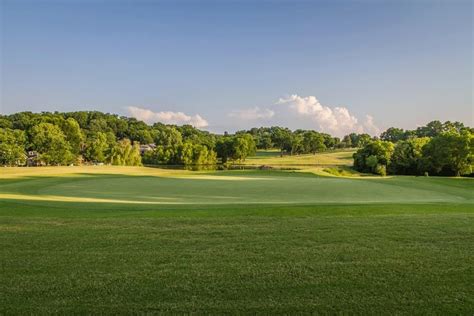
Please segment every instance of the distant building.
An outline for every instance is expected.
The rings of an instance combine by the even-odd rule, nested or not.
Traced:
[[[154,150],[156,147],[157,146],[153,143],[149,144],[140,145],[140,153],[142,156],[145,152]]]
[[[42,161],[41,161],[39,153],[36,151],[28,151],[27,154],[26,166],[42,166],[46,164]]]

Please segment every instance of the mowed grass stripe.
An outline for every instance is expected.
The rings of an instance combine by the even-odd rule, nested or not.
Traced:
[[[473,253],[472,216],[453,214],[432,216],[385,216],[321,217],[317,216],[293,217],[248,217],[220,218],[187,217],[157,218],[57,219],[39,218],[27,220],[10,218],[2,224],[0,231],[2,251],[1,305],[5,313],[91,313],[182,312],[212,313],[239,312],[270,312],[287,313],[302,312],[379,314],[388,313],[467,314],[472,310],[472,266]]]
[[[274,171],[241,171],[207,174],[199,173],[193,176],[186,172],[170,175],[165,173],[161,176],[135,176],[124,174],[75,174],[59,177],[28,177],[13,181],[9,179],[1,181],[0,194],[4,198],[20,200],[49,200],[60,201],[62,195],[64,201],[114,203],[189,204],[270,204],[365,203],[415,203],[438,202],[474,203],[474,183],[473,179],[397,177],[382,179],[356,179],[329,177],[321,177],[296,172]]]

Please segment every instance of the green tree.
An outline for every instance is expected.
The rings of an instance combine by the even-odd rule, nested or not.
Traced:
[[[233,138],[229,136],[225,136],[218,139],[215,146],[217,157],[221,159],[222,163],[227,163],[229,159],[231,159],[233,155]]]
[[[249,134],[245,134],[234,137],[234,138],[232,146],[232,158],[235,160],[244,161],[247,157],[255,154],[256,152],[256,144],[254,138]]]
[[[193,165],[207,165],[216,164],[217,160],[217,158],[215,152],[210,150],[205,146],[200,144],[197,144],[193,146]]]
[[[85,158],[89,161],[95,162],[102,163],[106,162],[109,151],[111,147],[108,140],[107,134],[102,132],[95,133],[87,140],[86,147],[84,154]]]
[[[405,133],[403,129],[392,127],[390,127],[380,135],[380,139],[384,141],[389,141],[394,143],[399,141],[405,139]]]
[[[423,168],[431,173],[442,175],[454,175],[459,176],[463,174],[469,174],[473,172],[474,154],[474,135],[468,130],[463,130],[459,133],[455,131],[444,132],[432,138],[423,149]]]
[[[194,162],[194,154],[193,145],[191,142],[187,141],[183,143],[183,144],[180,148],[180,155],[179,153],[181,163],[185,165],[192,165]]]
[[[273,143],[270,135],[269,134],[265,134],[260,137],[259,136],[258,144],[258,148],[264,149],[267,150],[273,147]]]
[[[369,143],[367,145],[360,149],[353,155],[354,159],[354,168],[361,172],[365,172],[376,173],[381,174],[382,170],[386,171],[388,167],[389,168],[394,147],[393,143],[391,142],[377,140]]]
[[[325,145],[323,136],[320,134],[316,132],[312,131],[308,131],[303,134],[303,144],[304,152],[307,153],[311,153],[315,154],[315,153],[323,151],[326,149],[326,145]]]
[[[272,135],[272,141],[275,145],[276,147],[280,149],[282,153],[285,151],[290,152],[292,147],[291,143],[292,141],[292,133],[289,129],[285,128],[276,127],[272,127],[271,129]]]
[[[425,126],[419,127],[416,131],[416,135],[419,137],[434,137],[440,135],[444,130],[443,124],[440,121],[437,120],[430,122]]]
[[[372,139],[370,135],[365,133],[363,134],[359,134],[358,137],[356,147],[360,147],[359,148],[366,146],[370,141],[371,143]]]
[[[18,130],[13,130],[9,128],[0,128],[0,165],[9,166],[20,166],[25,164],[26,160],[26,154],[25,150],[26,136],[24,131]]]
[[[350,136],[348,135],[347,135],[343,137],[343,139],[340,144],[341,144],[341,147],[346,148],[348,148],[353,147],[352,140]]]
[[[40,155],[40,159],[48,165],[55,165],[68,164],[73,162],[75,158],[71,152],[71,148],[62,130],[57,126],[50,123],[40,123],[32,128],[30,132],[31,134],[31,141],[33,149],[37,151]]]
[[[131,166],[141,166],[141,159],[139,143],[132,144],[129,139],[123,139],[118,141],[112,149],[109,159],[112,165]]]
[[[394,148],[393,154],[391,158],[390,173],[396,174],[411,175],[422,174],[423,170],[421,169],[423,154],[423,147],[431,140],[427,136],[422,138],[411,138],[407,140],[398,141]]]
[[[74,118],[70,117],[65,120],[62,125],[62,129],[71,147],[71,152],[77,156],[81,152],[84,139],[83,131],[82,132],[78,122]]]
[[[166,147],[169,146],[180,146],[182,143],[182,136],[180,132],[174,127],[164,126],[164,127],[158,130],[154,140],[156,145],[161,145]]]
[[[0,128],[7,128],[11,129],[13,128],[13,124],[8,118],[3,116],[4,115],[0,115]]]

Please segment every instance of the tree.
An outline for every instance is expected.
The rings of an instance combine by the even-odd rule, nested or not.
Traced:
[[[71,147],[71,152],[76,156],[81,152],[84,138],[84,136],[78,123],[74,118],[68,118],[63,122],[62,127],[62,129]]]
[[[107,132],[111,131],[111,129],[108,125],[106,119],[105,119],[101,117],[99,118],[95,118],[90,121],[88,125],[88,129],[90,133],[94,134],[100,132]]]
[[[75,158],[71,152],[71,148],[62,130],[57,126],[50,123],[41,123],[31,128],[31,141],[33,149],[37,151],[40,155],[40,159],[47,164],[58,165],[72,163]]]
[[[13,123],[7,118],[2,115],[0,115],[0,128],[7,128],[12,129],[13,127]]]
[[[413,138],[406,140],[398,141],[394,148],[394,151],[391,158],[390,173],[396,174],[413,175],[422,174],[423,170],[421,168],[423,153],[423,147],[431,140],[427,136],[422,138]]]
[[[228,136],[222,137],[218,139],[215,146],[216,152],[216,156],[224,163],[228,162],[229,159],[236,161],[244,161],[247,157],[256,154],[256,143],[252,135],[245,133],[241,133],[234,136]]]
[[[134,143],[133,146],[129,139],[123,139],[118,141],[112,149],[110,155],[109,160],[112,165],[131,166],[141,166],[141,160],[139,143]]]
[[[180,132],[174,127],[171,127],[165,126],[159,129],[156,129],[157,132],[154,140],[156,145],[169,146],[178,146],[182,144],[182,136]]]
[[[165,164],[181,164],[179,156],[179,146],[177,147],[166,146],[158,145],[154,150],[145,152],[142,158],[143,163],[148,164],[156,165]]]
[[[275,145],[275,146],[281,150],[281,152],[286,151],[291,151],[292,134],[290,130],[286,128],[274,127],[271,128],[272,136],[272,141]]]
[[[416,131],[417,136],[420,137],[433,137],[437,136],[443,132],[444,130],[443,124],[440,121],[436,120],[435,121],[429,122],[426,126],[418,127]]]
[[[366,146],[370,141],[371,143],[372,139],[370,135],[365,133],[363,134],[359,134],[358,137],[356,147],[360,147],[359,148]]]
[[[206,146],[199,144],[197,144],[193,146],[193,159],[192,164],[195,165],[211,165],[216,164],[217,160],[217,157],[215,152],[211,150],[209,150]]]
[[[181,163],[185,165],[191,165],[193,164],[194,156],[193,144],[190,142],[184,142],[180,149],[180,153],[179,155]]]
[[[273,147],[273,143],[270,135],[269,134],[265,134],[259,137],[257,147],[263,149],[267,150]]]
[[[85,158],[89,161],[95,162],[102,163],[106,162],[109,151],[111,147],[108,141],[107,134],[102,132],[98,132],[94,134],[87,140],[85,152]]]
[[[247,149],[248,145],[246,139],[242,137],[235,137],[232,144],[232,156],[233,160],[244,161],[247,156]]]
[[[367,145],[360,149],[353,155],[354,159],[354,168],[361,172],[368,172],[380,174],[384,173],[390,165],[390,161],[394,148],[393,143],[385,141],[376,140],[369,143]]]
[[[11,115],[7,118],[12,122],[12,124],[11,128],[26,131],[30,129],[34,124],[33,120],[36,115],[31,112],[20,112]]]
[[[26,140],[26,136],[24,131],[18,130],[13,130],[9,128],[0,128],[0,165],[11,166],[20,166],[25,164],[26,160],[25,146]]]
[[[459,133],[454,131],[448,132],[444,132],[432,138],[423,149],[423,168],[433,174],[446,175],[454,175],[459,176],[463,174],[469,174],[473,172],[474,156],[474,134],[467,130],[463,130]]]
[[[225,136],[223,137],[218,139],[216,143],[215,148],[217,155],[217,157],[221,159],[222,163],[227,163],[229,159],[231,159],[233,155],[233,138],[229,136]]]
[[[316,132],[312,131],[305,131],[303,135],[303,141],[302,141],[305,154],[306,153],[312,153],[314,154],[318,152],[323,151],[326,149],[326,145],[325,145],[323,136],[320,134]]]
[[[353,147],[352,140],[350,136],[348,135],[347,135],[343,137],[343,139],[340,144],[341,144],[341,147],[348,148]]]
[[[401,140],[404,140],[405,138],[405,133],[403,129],[392,127],[390,127],[380,135],[380,139],[384,141],[389,141],[395,143]]]
[[[255,154],[256,152],[256,145],[255,141],[251,135],[249,134],[244,134],[234,137],[234,139],[232,145],[232,158],[235,160],[244,161],[247,157]]]

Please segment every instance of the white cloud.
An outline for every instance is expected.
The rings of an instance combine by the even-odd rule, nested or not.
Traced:
[[[256,108],[252,108],[246,109],[233,111],[228,115],[231,117],[237,118],[243,120],[254,120],[265,119],[269,119],[273,117],[275,113],[274,111],[266,108],[265,109],[261,109],[258,107],[254,107]]]
[[[375,124],[373,118],[367,114],[365,122],[361,124],[355,116],[351,114],[347,108],[343,107],[330,107],[322,105],[314,96],[302,97],[295,94],[284,98],[280,98],[276,104],[286,106],[290,111],[299,116],[309,118],[318,126],[321,131],[335,134],[340,136],[352,132],[365,132],[375,134],[379,131]]]
[[[127,108],[131,116],[150,124],[152,123],[159,122],[166,124],[175,124],[179,125],[188,124],[192,125],[198,128],[206,127],[209,125],[207,121],[199,115],[189,116],[182,112],[163,111],[159,112],[154,112],[150,110],[133,106],[126,107]]]
[[[363,132],[373,135],[379,135],[381,131],[379,127],[374,123],[374,120],[372,116],[370,115],[366,115],[366,119],[363,124]]]

